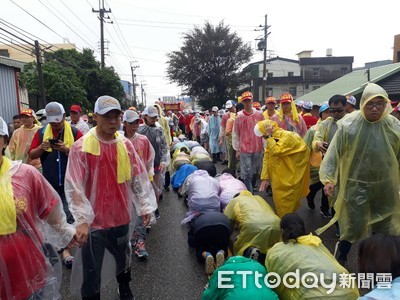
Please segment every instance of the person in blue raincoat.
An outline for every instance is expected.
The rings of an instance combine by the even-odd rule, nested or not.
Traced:
[[[215,163],[218,161],[222,161],[220,157],[221,148],[220,147],[218,142],[220,129],[221,119],[218,114],[218,107],[214,106],[211,111],[212,113],[211,117],[209,118],[208,125],[209,141],[210,151],[212,155],[213,161]]]

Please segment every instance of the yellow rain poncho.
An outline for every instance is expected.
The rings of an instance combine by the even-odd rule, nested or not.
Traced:
[[[303,139],[308,147],[310,151],[310,185],[314,184],[320,181],[319,178],[319,167],[321,163],[322,159],[322,153],[318,151],[314,151],[312,148],[312,144],[314,137],[316,131],[318,127],[318,124],[317,124],[310,127],[307,132]]]
[[[279,276],[281,283],[274,289],[281,300],[319,299],[356,300],[359,295],[357,288],[344,287],[340,285],[340,274],[343,274],[349,278],[349,273],[345,268],[340,265],[329,251],[322,243],[319,238],[310,234],[298,237],[297,241],[291,241],[286,244],[282,242],[275,244],[268,252],[265,262],[266,267],[269,273],[276,272]],[[295,280],[286,279],[289,284],[284,284],[284,275],[293,274],[289,277]],[[317,279],[317,281],[309,281],[305,279]],[[320,281],[322,275],[324,284]],[[308,273],[306,277],[304,273]]]
[[[226,207],[224,213],[230,220],[238,225],[240,232],[234,244],[234,255],[243,255],[244,250],[251,246],[257,247],[262,253],[266,253],[277,242],[281,241],[280,218],[276,216],[273,210],[264,199],[259,196],[255,196],[247,191],[242,191],[238,197],[232,199]]]
[[[368,236],[373,232],[396,235],[400,234],[399,164],[400,158],[400,124],[398,120],[389,114],[391,110],[390,102],[385,91],[379,85],[369,83],[366,87],[362,95],[360,103],[361,109],[346,116],[338,122],[338,129],[322,162],[319,173],[322,184],[332,183],[341,186],[334,207],[337,213],[328,225],[316,231],[318,235],[335,222],[339,222],[341,235],[339,239],[353,242]],[[378,96],[386,102],[381,118],[377,121],[371,122],[366,119],[364,110],[367,103]]]
[[[267,138],[263,161],[261,176],[261,180],[270,180],[277,215],[280,217],[288,213],[293,213],[297,210],[301,203],[301,199],[309,193],[309,182],[310,178],[309,171],[310,166],[309,161],[309,151],[307,146],[300,136],[296,133],[284,130],[278,127],[275,121],[265,120],[258,123],[254,129],[256,135],[265,136],[265,128],[269,123],[274,127],[271,138]]]

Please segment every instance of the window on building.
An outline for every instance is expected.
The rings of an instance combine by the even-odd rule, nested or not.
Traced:
[[[288,77],[293,77],[294,76],[294,72],[288,72]]]
[[[307,82],[304,86],[307,91],[309,88],[309,84]]]
[[[313,90],[315,90],[321,87],[319,86],[313,86]]]
[[[319,77],[320,75],[320,69],[318,68],[314,68],[313,71],[313,76],[315,77]]]
[[[297,88],[295,87],[289,87],[289,93],[294,97],[298,96],[297,95]]]
[[[8,49],[0,49],[0,56],[7,57],[9,57],[9,54]]]
[[[273,95],[273,89],[271,88],[266,88],[266,97],[269,97]]]
[[[273,76],[273,72],[268,72],[267,74],[267,78],[272,78]]]
[[[341,75],[346,75],[348,73],[348,69],[345,67],[344,67],[340,69]]]

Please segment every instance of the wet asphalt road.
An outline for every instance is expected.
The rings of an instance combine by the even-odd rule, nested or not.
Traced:
[[[136,300],[157,299],[200,299],[204,287],[207,282],[207,278],[204,272],[203,265],[196,259],[194,249],[189,248],[187,242],[187,227],[181,227],[180,222],[184,217],[186,209],[182,198],[178,198],[176,193],[172,191],[164,193],[164,198],[159,206],[161,217],[148,233],[147,248],[150,257],[146,260],[140,260],[133,254],[132,259],[132,276],[131,287]],[[320,193],[315,197],[316,210],[310,210],[307,205],[306,198],[297,212],[305,221],[307,232],[312,231],[329,222],[321,216],[319,210],[320,200]],[[335,227],[333,226],[320,236],[324,244],[333,254],[335,245],[338,239],[335,235]],[[70,271],[64,267],[63,278],[61,289],[62,299],[80,299],[80,297],[72,296],[69,292],[69,283]],[[112,280],[101,292],[101,298],[109,300],[119,299],[117,292],[117,282]],[[357,272],[357,244],[354,244],[349,255],[347,268],[351,274]],[[258,193],[273,207],[273,200],[264,193]],[[218,172],[222,171],[224,167],[218,162],[217,167]]]

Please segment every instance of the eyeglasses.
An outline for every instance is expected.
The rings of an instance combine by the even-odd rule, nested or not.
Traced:
[[[373,109],[375,106],[377,109],[381,109],[385,107],[386,105],[386,103],[384,102],[372,103],[374,102],[369,102],[365,104],[365,107],[369,109]]]
[[[344,108],[337,108],[329,107],[329,111],[332,113],[340,113],[344,111]]]

